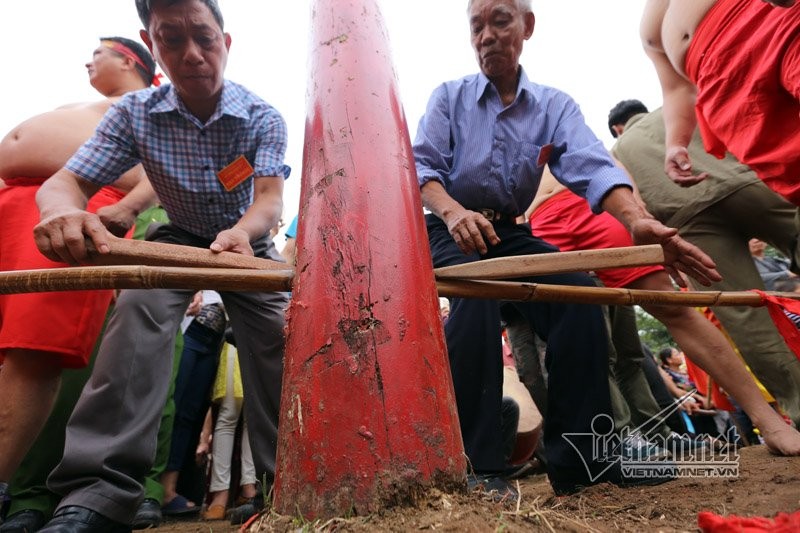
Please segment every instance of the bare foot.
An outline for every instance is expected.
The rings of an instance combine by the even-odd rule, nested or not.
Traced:
[[[781,422],[778,426],[767,428],[760,428],[762,437],[769,451],[774,454],[784,456],[800,456],[800,433],[789,425]]]

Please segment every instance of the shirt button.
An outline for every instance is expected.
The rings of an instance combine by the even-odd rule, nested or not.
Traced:
[[[211,204],[212,204],[216,201],[215,200],[213,197],[209,197],[208,199],[208,203]]]
[[[202,136],[206,136],[206,131],[204,130],[200,130],[200,135]]]
[[[209,165],[207,165],[203,167],[203,170],[207,171],[211,170],[211,166]]]

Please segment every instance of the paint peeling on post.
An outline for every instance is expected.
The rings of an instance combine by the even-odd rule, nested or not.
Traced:
[[[429,251],[407,127],[399,97],[386,34],[376,0],[316,0],[313,4],[312,38],[295,284],[289,314],[275,488],[275,510],[285,514],[300,514],[309,519],[370,512],[410,500],[427,488],[446,490],[464,487],[466,469]]]

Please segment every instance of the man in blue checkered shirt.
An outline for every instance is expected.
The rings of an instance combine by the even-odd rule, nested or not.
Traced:
[[[277,111],[243,87],[223,78],[230,42],[216,0],[135,0],[144,28],[140,35],[173,84],[128,95],[106,114],[95,134],[37,194],[42,220],[35,230],[37,244],[45,256],[76,265],[86,257],[84,238],[90,238],[100,253],[108,252],[107,232],[96,216],[84,211],[87,197],[141,161],[171,222],[154,229],[148,239],[281,260],[267,231],[277,223],[282,210],[283,182],[290,170],[283,162],[287,139],[285,122]],[[68,426],[64,458],[48,480],[52,490],[65,496],[45,532],[127,531],[142,496],[142,481],[153,460],[160,415],[166,399],[175,333],[194,290],[122,290],[101,346],[91,381],[87,385]],[[244,405],[258,477],[273,480],[282,366],[285,293],[221,293],[237,340],[245,395]]]

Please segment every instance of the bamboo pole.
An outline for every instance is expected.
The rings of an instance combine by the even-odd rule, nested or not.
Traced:
[[[155,266],[111,266],[77,267],[22,271],[0,272],[0,294],[101,289],[214,289],[222,291],[290,291],[294,272],[288,269],[267,271],[220,268],[156,267]],[[653,291],[617,288],[564,286],[559,285],[477,280],[439,280],[436,285],[440,296],[509,300],[514,301],[556,301],[608,305],[636,305],[647,304],[698,306],[728,306],[745,305],[757,307],[763,305],[759,294],[749,291]],[[770,295],[792,299],[800,299],[800,293],[769,292]]]
[[[531,283],[472,280],[441,280],[436,283],[440,296],[507,300],[512,301],[540,301],[563,302],[608,305],[633,305],[650,304],[695,306],[737,306],[744,305],[756,307],[764,305],[759,294],[749,291],[657,291],[617,288],[570,286]],[[793,299],[800,299],[800,294],[771,292],[770,295]]]
[[[289,268],[286,263],[230,252],[213,252],[209,249],[165,243],[118,238],[109,235],[109,244],[110,252],[105,254],[97,252],[91,240],[87,239],[87,250],[89,254],[89,263],[96,265],[137,265],[181,267],[231,268],[267,270],[285,270]]]
[[[138,266],[99,266],[62,268],[0,272],[0,294],[105,289],[214,289],[222,291],[290,291],[293,274],[292,270],[250,270],[238,268],[206,268]]]
[[[493,280],[525,277],[539,275],[618,268],[663,264],[665,259],[662,246],[650,245],[613,248],[594,250],[585,250],[528,255],[489,259],[434,269],[437,280],[452,279]]]
[[[435,279],[454,279],[495,280],[561,273],[661,264],[664,260],[663,249],[658,245],[647,245],[596,250],[584,250],[498,258],[434,269]],[[99,254],[88,239],[89,263],[100,266],[119,265],[134,265],[211,268],[230,268],[272,270],[292,270],[285,263],[228,252],[215,253],[207,249],[173,244],[124,239],[114,237],[109,240],[110,253]]]

